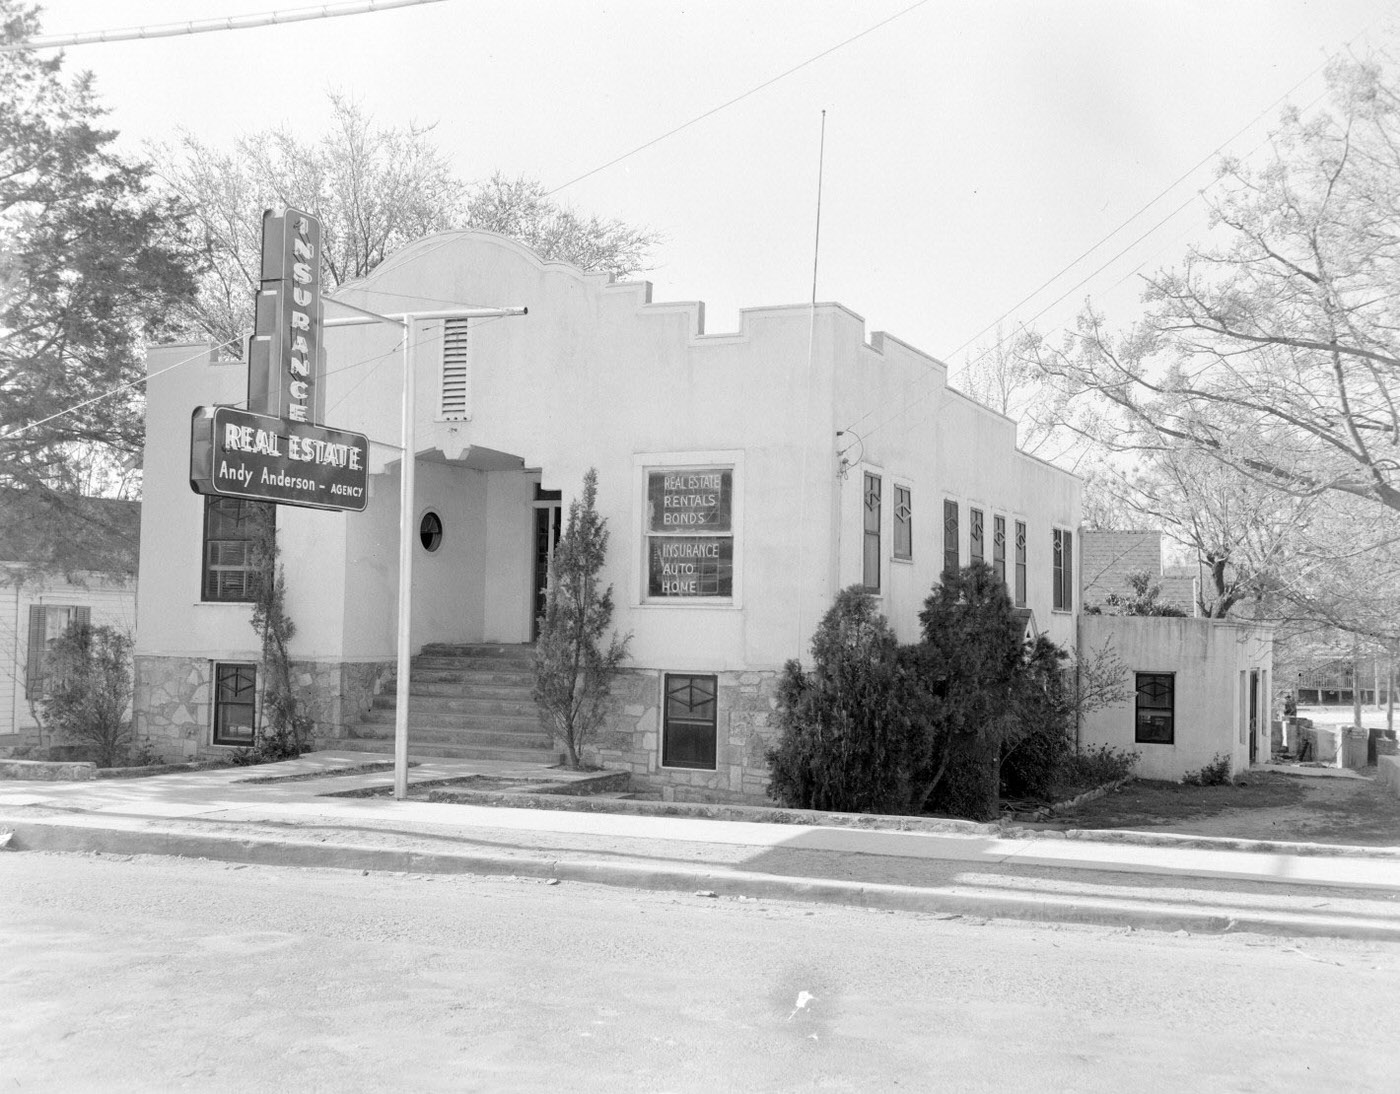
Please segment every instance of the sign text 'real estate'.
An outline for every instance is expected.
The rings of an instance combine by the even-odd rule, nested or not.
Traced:
[[[364,510],[368,501],[367,478],[368,441],[365,435],[223,407],[197,408],[192,419],[191,486],[198,493],[245,498],[313,508]]]

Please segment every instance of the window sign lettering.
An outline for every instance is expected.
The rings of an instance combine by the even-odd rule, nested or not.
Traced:
[[[732,488],[732,469],[680,469],[650,472],[648,481],[649,531],[654,532],[673,532],[686,531],[727,532],[731,530]]]
[[[733,565],[733,538],[729,536],[651,536],[649,544],[649,580],[648,595],[654,597],[732,597]]]
[[[732,517],[733,469],[700,467],[649,471],[647,483],[647,597],[652,598],[731,598],[733,594],[733,524]]]

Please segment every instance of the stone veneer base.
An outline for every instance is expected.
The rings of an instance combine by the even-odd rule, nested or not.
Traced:
[[[212,659],[137,655],[134,660],[133,730],[136,741],[147,741],[166,761],[225,756],[233,747],[212,744]],[[293,661],[292,681],[303,710],[315,723],[314,736],[326,738],[349,737],[348,726],[359,722],[361,714],[369,710],[371,700],[393,669],[393,660],[374,662],[327,662]],[[257,658],[229,656],[224,662],[247,662]]]
[[[769,774],[765,754],[776,737],[777,671],[716,672],[717,682],[716,770],[697,770],[661,767],[663,671],[633,668],[621,672],[612,685],[613,715],[593,746],[584,750],[588,760],[608,769],[630,771],[634,788],[661,792],[667,800],[711,803],[766,804]]]

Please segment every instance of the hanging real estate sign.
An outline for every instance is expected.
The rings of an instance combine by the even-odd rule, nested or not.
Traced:
[[[248,346],[248,409],[298,422],[320,422],[322,399],[319,389],[321,346],[321,223],[313,214],[289,208],[279,215],[264,211],[261,265],[261,284],[255,298],[255,327]]]
[[[363,511],[367,503],[368,438],[362,434],[247,412],[230,407],[196,408],[192,420],[190,483],[196,492],[314,508]]]

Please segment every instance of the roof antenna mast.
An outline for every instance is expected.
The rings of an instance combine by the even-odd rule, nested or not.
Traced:
[[[822,187],[824,168],[824,141],[826,110],[822,108],[819,150],[818,183],[816,206],[816,222],[814,240],[814,252],[811,303],[815,306],[817,295],[817,272],[819,253],[821,213]]]

